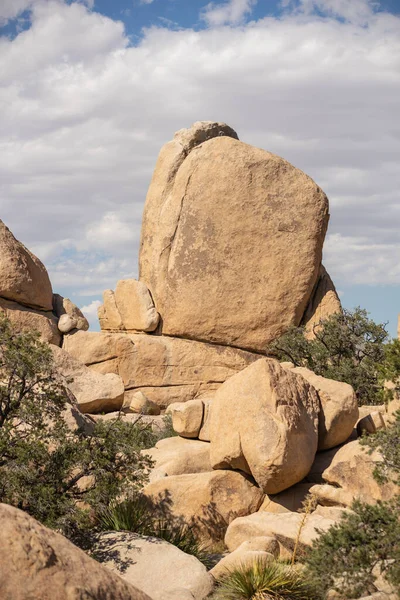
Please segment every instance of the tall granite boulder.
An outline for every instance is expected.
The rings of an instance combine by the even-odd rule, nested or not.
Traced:
[[[328,222],[328,201],[322,190],[306,175],[278,156],[239,141],[235,132],[224,123],[198,122],[191,129],[179,131],[161,150],[146,200],[142,226],[140,257],[140,280],[148,286],[161,317],[163,334],[228,345],[264,352],[268,343],[280,335],[291,325],[301,323],[319,277],[323,243]]]

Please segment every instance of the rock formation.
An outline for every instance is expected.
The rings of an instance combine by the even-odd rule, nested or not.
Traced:
[[[265,352],[268,343],[283,333],[291,325],[300,325],[305,312],[318,313],[318,302],[327,299],[317,282],[321,265],[322,247],[328,222],[328,200],[320,188],[307,176],[280,157],[238,141],[236,132],[223,123],[198,122],[187,130],[180,131],[161,150],[147,196],[143,218],[140,254],[140,280],[148,286],[162,320],[161,329],[164,334]],[[331,307],[325,304],[322,313],[327,317]],[[313,297],[312,308],[307,307]]]
[[[1,527],[0,532],[0,596],[2,600],[80,600],[87,598],[110,600],[151,600],[151,598],[135,587],[124,581],[117,575],[91,558],[61,535],[41,525],[26,513],[5,504],[0,504]]]

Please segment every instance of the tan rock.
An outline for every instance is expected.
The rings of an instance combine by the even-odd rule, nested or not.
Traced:
[[[116,331],[123,330],[123,325],[121,316],[119,312],[116,304],[115,295],[113,290],[105,290],[103,293],[103,304],[98,309],[98,316],[101,330],[105,330]]]
[[[43,526],[27,514],[8,505],[0,504],[1,527],[0,536],[0,597],[5,600],[81,600],[88,598],[110,600],[152,600],[149,596],[123,580],[104,566],[95,561],[61,535]]]
[[[265,512],[258,512],[248,516],[238,518],[231,522],[227,530],[225,538],[225,543],[230,551],[234,551],[242,543],[255,537],[264,536],[273,537],[287,550],[292,551],[297,538],[299,539],[299,550],[301,551],[309,547],[318,536],[317,530],[326,531],[334,524],[334,521],[320,516],[312,514],[306,515],[299,513],[273,514]]]
[[[154,462],[154,468],[150,476],[150,481],[154,481],[161,478],[161,477],[195,473],[212,472],[209,455],[210,444],[196,440],[190,440],[177,436],[160,440],[155,447],[144,451],[145,454],[149,455]]]
[[[210,442],[210,421],[212,402],[212,398],[203,397],[202,400],[204,407],[203,414],[203,418],[200,430],[198,436],[199,440]]]
[[[105,565],[112,571],[120,575],[127,583],[136,585],[155,600],[161,600],[166,591],[183,588],[192,593],[195,600],[202,600],[209,595],[213,587],[213,580],[203,564],[194,557],[183,552],[175,546],[163,540],[151,537],[146,537],[128,532],[109,532],[100,534],[94,548],[95,552],[104,553],[110,557],[105,561]],[[117,559],[112,558],[114,553]]]
[[[124,388],[122,380],[119,376],[111,374],[101,375],[92,371],[59,347],[51,346],[54,362],[58,372],[68,389],[72,392],[76,399],[81,412],[85,413],[110,412],[114,410],[118,410],[122,407],[124,398]]]
[[[355,495],[352,493],[343,489],[327,484],[315,484],[310,488],[310,492],[314,495],[320,505],[327,507],[350,507],[355,499]]]
[[[280,494],[266,496],[259,510],[277,514],[281,513],[294,512],[299,511],[302,507],[303,503],[313,486],[311,483],[299,483],[295,485],[279,493]]]
[[[366,416],[368,416],[371,412],[375,412],[377,411],[383,413],[381,414],[385,414],[386,410],[386,407],[383,403],[382,405],[363,405],[359,407],[359,420],[360,420]]]
[[[61,336],[57,326],[57,319],[51,311],[41,311],[35,310],[14,302],[0,298],[0,312],[3,312],[11,322],[17,332],[30,332],[35,331],[39,332],[41,339],[49,343],[59,346],[61,343]]]
[[[115,292],[115,300],[117,308],[122,320],[123,326],[125,330],[132,330],[150,332],[156,330],[159,320],[159,315],[156,310],[148,288],[144,283],[133,279],[127,279],[118,281]]]
[[[58,294],[53,294],[53,311],[59,319],[58,328],[64,333],[69,333],[72,329],[76,329],[85,331],[89,329],[89,324],[86,318],[80,309],[69,299],[65,298]]]
[[[220,560],[215,567],[212,568],[210,572],[216,580],[220,579],[228,575],[233,570],[240,567],[248,567],[258,561],[263,561],[263,563],[273,562],[275,558],[273,554],[260,550],[244,550],[240,547]]]
[[[368,448],[362,447],[358,441],[353,441],[342,446],[335,455],[331,463],[323,473],[323,479],[334,486],[342,488],[356,497],[365,502],[373,503],[379,500],[389,500],[398,492],[397,485],[390,483],[382,484],[378,484],[374,478],[373,473],[376,463],[382,460],[381,456],[376,450],[371,454],[368,453]]]
[[[330,519],[337,522],[341,520],[344,515],[354,512],[349,509],[349,508],[337,506],[326,506],[318,505],[316,509],[313,514],[322,516],[322,517]]]
[[[321,322],[334,314],[342,313],[342,306],[334,285],[329,275],[321,263],[319,276],[303,317],[302,323],[305,327],[306,335],[309,339],[314,339],[316,334],[321,326]]]
[[[309,471],[314,459],[318,441],[318,423],[319,401],[316,391],[303,377],[281,367],[277,361],[270,359],[261,359],[224,383],[215,394],[211,412],[210,431],[211,445],[210,456],[213,467],[218,469],[229,468],[239,469],[252,475],[265,493],[274,494],[290,487],[303,479]]]
[[[349,384],[325,378],[317,375],[312,371],[306,368],[300,367],[296,367],[291,371],[299,374],[303,377],[317,390],[321,403],[321,409],[319,417],[318,450],[326,450],[339,445],[347,440],[352,432],[357,421],[359,413],[357,399],[353,389]]]
[[[203,419],[204,406],[202,400],[191,400],[184,403],[174,403],[168,406],[166,413],[171,415],[172,419],[172,425],[175,432],[179,435],[186,438],[197,438],[200,430]]]
[[[357,432],[360,437],[364,433],[373,434],[382,429],[386,429],[386,424],[384,418],[384,413],[378,411],[374,411],[369,414],[358,421],[357,428]]]
[[[268,343],[280,335],[291,325],[300,323],[318,276],[322,252],[322,246],[328,222],[328,200],[320,188],[307,176],[280,157],[238,141],[235,134],[225,126],[215,124],[212,139],[198,143],[197,131],[211,126],[199,123],[185,132],[185,139],[193,138],[192,149],[186,150],[181,142],[182,133],[162,149],[147,196],[143,220],[140,256],[140,278],[150,289],[156,306],[162,317],[162,330],[164,334],[230,345],[265,352]]]
[[[387,426],[394,423],[396,419],[396,414],[400,409],[400,399],[392,399],[388,404],[387,411],[388,412],[384,414],[384,420]]]
[[[148,398],[163,408],[176,401],[186,401],[205,396],[209,397],[227,378],[241,370],[259,358],[259,355],[236,349],[169,337],[141,334],[126,334],[87,332],[77,332],[65,337],[63,348],[74,357],[100,373],[115,373],[121,376],[127,389],[141,390]]]
[[[46,269],[39,259],[30,252],[22,243],[17,240],[0,219],[0,297],[37,309],[48,311],[52,311],[52,290],[50,281]]]
[[[160,410],[159,406],[150,400],[143,392],[131,390],[125,391],[124,402],[122,409],[124,413],[133,413],[151,415],[160,415]]]
[[[199,473],[166,477],[146,486],[144,490],[147,497],[153,502],[155,514],[161,515],[171,521],[188,524],[201,540],[207,543],[222,540],[228,525],[236,517],[249,514],[256,511],[262,502],[263,495],[260,489],[240,473],[232,471],[215,471],[208,473]]]

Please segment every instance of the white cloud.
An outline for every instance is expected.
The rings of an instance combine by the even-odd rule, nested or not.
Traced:
[[[353,283],[400,283],[400,242],[397,228],[400,221],[399,175],[400,131],[397,124],[400,89],[400,18],[383,13],[373,14],[367,28],[352,20],[348,22],[291,12],[280,19],[268,18],[241,27],[218,27],[200,31],[153,28],[146,31],[140,46],[130,47],[122,24],[90,11],[81,4],[50,0],[33,4],[31,27],[12,40],[0,37],[0,216],[22,241],[46,261],[56,291],[89,302],[107,288],[114,288],[118,278],[137,276],[137,257],[143,204],[159,148],[175,131],[200,119],[226,121],[237,130],[241,139],[281,155],[311,175],[330,196],[332,216],[325,254],[326,265],[340,287]]]
[[[202,19],[212,26],[216,26],[228,24],[236,25],[242,22],[247,15],[251,13],[258,0],[229,0],[224,3],[219,3],[211,2],[204,8],[201,14]]]
[[[372,0],[300,0],[300,10],[307,14],[309,14],[317,10],[324,14],[344,19],[349,22],[361,25],[368,23],[375,13],[376,9],[379,8],[379,3]]]
[[[98,329],[98,318],[97,313],[98,309],[102,302],[97,299],[89,304],[82,307],[81,310],[89,322],[90,330]]]
[[[0,26],[4,25],[9,21],[18,17],[22,13],[26,10],[30,8],[34,1],[35,0],[1,0],[0,5]]]

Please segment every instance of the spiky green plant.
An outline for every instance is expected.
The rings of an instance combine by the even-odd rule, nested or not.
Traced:
[[[208,567],[211,566],[211,560],[208,552],[205,548],[198,540],[189,526],[165,519],[158,519],[153,517],[147,501],[142,496],[138,496],[120,503],[114,504],[109,507],[100,513],[98,517],[99,526],[102,530],[119,531],[128,531],[136,533],[140,535],[150,536],[162,539],[174,545],[184,552],[194,556]]]
[[[229,572],[219,583],[216,591],[213,596],[213,600],[317,600],[318,596],[314,592],[310,584],[306,582],[302,573],[298,568],[279,562],[271,562],[261,559],[257,559],[252,563],[239,566]]]

